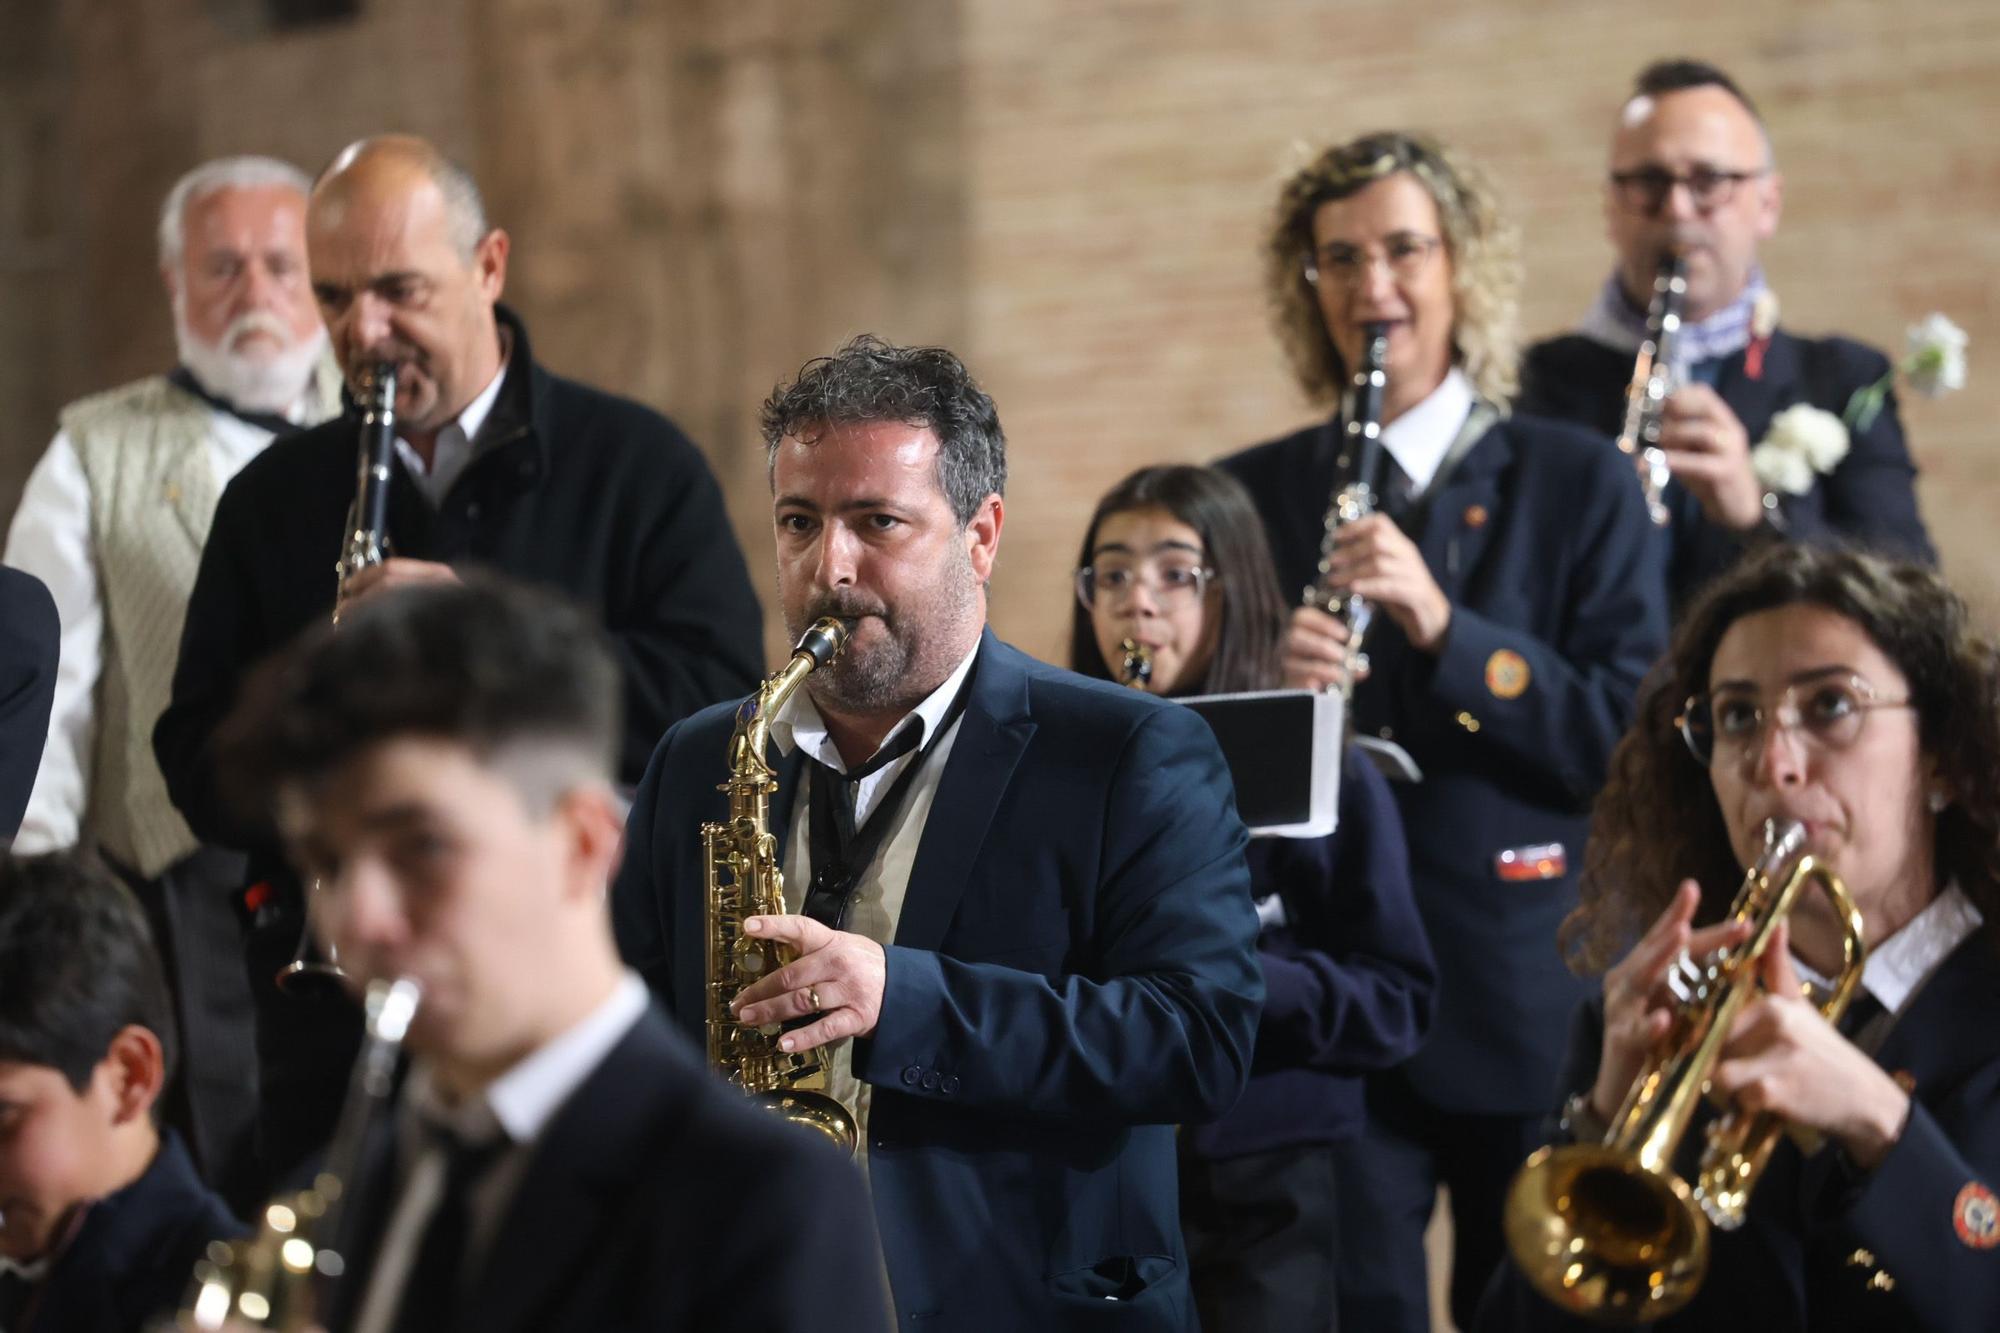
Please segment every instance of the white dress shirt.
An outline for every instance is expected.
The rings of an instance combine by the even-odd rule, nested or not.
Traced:
[[[8,535],[3,561],[34,574],[49,588],[59,613],[59,663],[45,748],[14,850],[37,855],[76,845],[91,788],[96,726],[95,691],[103,668],[104,610],[92,537],[90,486],[68,432],[60,430],[28,479]],[[273,439],[272,433],[218,408],[208,408],[207,453],[219,490]],[[285,415],[295,421],[302,419],[307,401],[304,397]]]
[[[1898,1015],[1918,989],[1958,946],[1983,923],[1982,914],[1956,884],[1951,884],[1889,938],[1869,946],[1860,987],[1873,997],[1889,1015]],[[1799,977],[1826,990],[1831,982],[1794,955],[1792,960]]]
[[[1413,482],[1415,495],[1427,490],[1463,428],[1477,398],[1471,382],[1459,368],[1452,367],[1442,383],[1427,396],[1381,429],[1382,444]]]
[[[446,1173],[446,1151],[426,1127],[442,1125],[469,1143],[489,1141],[503,1132],[508,1145],[479,1180],[470,1195],[471,1229],[465,1258],[470,1272],[493,1240],[548,1123],[641,1018],[649,1003],[647,988],[637,974],[627,970],[610,996],[581,1021],[521,1061],[489,1085],[482,1097],[454,1106],[446,1101],[423,1063],[413,1066],[398,1115],[399,1159],[410,1164],[381,1240],[354,1333],[386,1333],[393,1328],[406,1284],[431,1218],[441,1201]]]
[[[474,441],[494,406],[506,375],[510,354],[504,351],[499,369],[484,389],[452,420],[439,429],[435,438],[430,465],[426,466],[421,455],[400,433],[395,440],[395,450],[411,480],[433,509],[441,507],[443,500],[474,455]]]
[[[923,729],[919,748],[891,762],[856,784],[855,826],[857,830],[873,815],[900,775],[925,747],[931,750],[886,833],[873,863],[864,871],[853,890],[844,928],[886,946],[894,939],[913,864],[934,799],[963,718],[962,712],[941,734],[933,736],[971,672],[978,650],[976,644],[948,678],[884,737],[884,746],[911,726]],[[838,772],[848,769],[807,692],[801,689],[771,721],[770,734],[783,754],[798,749]],[[861,1134],[856,1160],[866,1172],[868,1116],[872,1089],[852,1074],[852,1039],[843,1039],[819,1050],[829,1065],[829,1092],[853,1111]],[[795,792],[784,869],[786,910],[796,913],[801,909],[810,877],[810,787]]]

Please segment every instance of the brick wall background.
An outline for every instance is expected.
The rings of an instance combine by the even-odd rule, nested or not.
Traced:
[[[0,400],[0,512],[8,512],[64,401],[168,364],[172,332],[153,267],[153,212],[173,177],[197,159],[232,151],[273,151],[315,168],[352,136],[393,127],[426,133],[471,165],[517,244],[510,292],[551,365],[660,406],[691,430],[722,476],[742,541],[768,587],[769,537],[754,408],[773,382],[854,331],[952,344],[994,392],[1013,443],[1013,477],[993,612],[999,630],[1039,653],[1060,652],[1073,547],[1096,495],[1134,465],[1207,457],[1305,420],[1261,311],[1254,250],[1276,180],[1304,147],[1381,125],[1427,127],[1474,153],[1503,181],[1528,239],[1527,328],[1553,331],[1582,310],[1608,267],[1596,195],[1610,118],[1634,69],[1653,56],[1684,51],[1725,62],[1762,103],[1787,177],[1786,219],[1766,261],[1791,325],[1899,345],[1906,323],[1942,308],[1973,334],[1972,387],[1953,398],[1905,405],[1927,514],[1951,575],[1989,612],[2000,607],[2000,561],[1982,538],[2000,488],[1996,443],[2000,166],[1986,129],[2000,119],[2000,17],[1985,0],[1893,8],[1864,0],[1689,1],[1669,13],[1587,0],[1097,0],[656,0],[362,0],[356,19],[280,33],[255,0],[12,0],[0,61]]]

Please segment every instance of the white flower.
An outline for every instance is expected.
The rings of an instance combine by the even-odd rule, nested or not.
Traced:
[[[1966,382],[1965,352],[1969,342],[1968,335],[1941,312],[1933,312],[1908,330],[1908,352],[1904,368],[1910,386],[1925,397],[1935,397],[1962,388]]]
[[[1767,287],[1759,291],[1753,301],[1750,327],[1753,338],[1763,339],[1768,338],[1775,332],[1779,318],[1779,301],[1775,293]]]
[[[1758,481],[1765,489],[1795,495],[1804,495],[1811,491],[1815,480],[1815,474],[1810,464],[1801,453],[1795,450],[1762,443],[1750,450],[1750,462]]]
[[[1801,496],[1812,489],[1816,474],[1830,473],[1848,453],[1850,441],[1847,427],[1838,416],[1803,402],[1786,409],[1773,418],[1763,441],[1750,451],[1753,471],[1767,488]]]

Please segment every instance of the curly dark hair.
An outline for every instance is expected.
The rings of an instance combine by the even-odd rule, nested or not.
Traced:
[[[1666,907],[1681,879],[1693,878],[1704,887],[1698,921],[1716,921],[1727,911],[1742,874],[1706,771],[1685,748],[1674,721],[1685,699],[1708,690],[1711,661],[1728,628],[1748,615],[1792,605],[1820,606],[1854,621],[1907,678],[1923,747],[1951,801],[1937,817],[1934,862],[1940,883],[1954,881],[1989,921],[2000,921],[2000,645],[1972,622],[1968,608],[1933,569],[1849,550],[1784,543],[1753,555],[1708,587],[1685,613],[1667,654],[1641,688],[1635,721],[1612,754],[1609,780],[1596,800],[1577,906],[1558,936],[1565,955],[1578,973],[1600,972],[1616,960]]]
[[[1079,568],[1090,563],[1101,525],[1111,515],[1155,507],[1165,510],[1200,534],[1207,566],[1215,570],[1222,608],[1215,653],[1202,680],[1187,682],[1176,694],[1221,693],[1275,688],[1280,683],[1281,643],[1288,612],[1280,597],[1265,531],[1248,491],[1231,476],[1211,468],[1183,465],[1143,467],[1116,484],[1100,501],[1085,532],[1078,560]],[[1072,612],[1070,666],[1080,673],[1105,680],[1114,676],[1097,645],[1089,612],[1077,601]]]
[[[829,356],[809,360],[790,384],[777,386],[761,407],[760,423],[767,450],[767,471],[774,468],[779,445],[788,436],[811,442],[828,427],[892,421],[931,430],[940,442],[937,463],[939,485],[961,526],[970,521],[988,495],[1003,495],[1006,477],[1005,439],[992,399],[980,388],[962,361],[945,347],[898,347],[870,334],[862,334]]]
[[[1327,332],[1316,293],[1304,274],[1304,262],[1313,250],[1313,222],[1322,205],[1353,195],[1379,180],[1405,171],[1422,185],[1437,208],[1445,246],[1453,268],[1453,357],[1484,398],[1503,406],[1517,390],[1518,348],[1517,308],[1522,272],[1518,232],[1501,209],[1496,189],[1475,165],[1428,135],[1381,130],[1326,149],[1284,183],[1266,235],[1263,254],[1266,295],[1276,330],[1306,398],[1315,403],[1332,403],[1346,387],[1350,374]]]

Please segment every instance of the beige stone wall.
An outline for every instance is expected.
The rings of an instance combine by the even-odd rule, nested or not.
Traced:
[[[2000,407],[2000,317],[1989,289],[2000,255],[2000,175],[1987,127],[2000,121],[2000,18],[1988,0],[1940,0],[1917,9],[1846,0],[1638,7],[1588,0],[1312,4],[1297,0],[822,0],[486,0],[366,1],[356,22],[272,36],[249,0],[23,0],[0,52],[0,391],[13,408],[0,423],[0,512],[8,511],[64,400],[165,364],[172,347],[150,241],[157,199],[186,164],[223,151],[274,151],[315,167],[351,136],[387,127],[427,132],[474,167],[517,245],[511,290],[551,365],[639,397],[675,415],[710,453],[764,588],[770,549],[754,408],[775,379],[857,330],[958,346],[995,394],[1013,441],[1013,478],[993,615],[1002,632],[1045,654],[1060,651],[1073,546],[1096,495],[1131,467],[1159,459],[1203,459],[1305,420],[1263,319],[1253,253],[1275,181],[1299,147],[1386,124],[1430,128],[1474,152],[1504,181],[1529,238],[1528,328],[1556,330],[1588,302],[1607,265],[1596,200],[1608,119],[1636,66],[1681,50],[1726,61],[1764,105],[1787,177],[1787,218],[1767,261],[1791,324],[1892,343],[1924,311],[1943,308],[1974,335],[1973,387],[1955,398],[1907,407],[1926,509],[1950,572],[1989,609],[2000,609],[2000,563],[1982,538],[2000,491],[2000,460],[1987,425]]]

